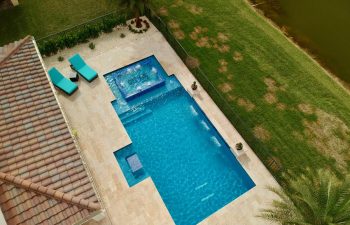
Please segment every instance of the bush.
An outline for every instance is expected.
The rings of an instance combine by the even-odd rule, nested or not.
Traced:
[[[59,62],[61,62],[65,59],[64,58],[63,56],[59,56],[58,59]]]
[[[83,32],[86,32],[86,35],[91,38],[97,38],[99,36],[101,29],[99,26],[95,25],[86,25],[84,29],[83,28]]]
[[[121,33],[120,36],[121,38],[125,38],[126,35],[123,33]]]
[[[39,51],[43,54],[48,56],[54,54],[56,54],[58,50],[58,48],[56,42],[52,40],[48,40],[48,41],[43,42],[43,44],[39,45]]]
[[[100,33],[103,32],[107,33],[112,32],[114,27],[119,24],[126,24],[127,15],[115,16],[114,14],[103,19],[102,21],[91,24],[81,26],[68,31],[63,32],[58,34],[53,38],[38,43],[39,50],[42,55],[49,56],[55,54],[60,50],[66,48],[70,48],[80,43],[86,43],[90,39],[99,37]]]
[[[114,27],[117,25],[118,21],[116,18],[107,18],[102,21],[101,30],[106,33],[108,33],[112,32]]]
[[[76,34],[68,34],[64,36],[63,37],[63,41],[66,47],[71,48],[75,46],[78,42],[78,39]]]
[[[243,148],[243,144],[240,142],[236,144],[236,149],[238,150],[242,150]]]
[[[94,48],[95,50],[95,45],[92,41],[90,44],[89,42],[89,48],[93,50]]]
[[[90,39],[89,33],[84,26],[82,29],[78,31],[76,35],[77,39],[78,42],[80,43],[84,43],[88,42],[89,37]]]

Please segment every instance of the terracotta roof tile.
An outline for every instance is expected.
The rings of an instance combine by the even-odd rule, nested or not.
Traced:
[[[0,63],[0,205],[8,225],[31,224],[72,224],[86,217],[92,212],[100,208],[96,194],[91,184],[76,147],[50,85],[35,47],[34,40],[29,37],[20,42]]]

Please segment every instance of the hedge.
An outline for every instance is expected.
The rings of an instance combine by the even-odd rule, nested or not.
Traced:
[[[55,54],[60,50],[66,48],[70,48],[80,43],[86,43],[91,38],[97,38],[102,32],[107,33],[112,32],[113,28],[117,25],[122,24],[126,25],[127,15],[125,14],[121,15],[108,15],[98,22],[87,24],[82,25],[66,31],[61,32],[43,40],[38,42],[38,47],[41,54],[45,56],[49,56]]]

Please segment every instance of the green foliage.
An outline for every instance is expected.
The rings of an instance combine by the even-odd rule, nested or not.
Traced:
[[[263,210],[260,216],[266,219],[282,225],[344,225],[350,224],[350,176],[347,176],[344,180],[339,180],[327,170],[320,170],[315,173],[309,171],[300,177],[285,179],[289,180],[288,187],[284,192],[278,189],[270,188],[270,190],[279,196],[279,200],[274,200],[272,204],[272,208]]]
[[[144,14],[145,8],[149,3],[149,1],[147,0],[120,0],[120,3],[122,7],[125,7],[129,9],[134,15],[137,18],[142,15]]]
[[[59,56],[58,59],[59,62],[61,62],[65,59],[64,58],[63,56]]]
[[[84,32],[91,38],[96,38],[100,35],[100,31],[102,30],[104,26],[103,27],[103,22],[102,25],[96,24],[98,25],[87,25],[84,27],[82,32]]]
[[[242,150],[243,148],[243,144],[240,142],[236,144],[236,149],[238,150]]]
[[[89,39],[93,38],[97,38],[100,34],[102,32],[108,33],[112,31],[115,26],[119,24],[126,24],[126,15],[122,15],[118,16],[113,15],[103,19],[102,21],[96,22],[92,24],[88,24],[77,27],[72,30],[57,34],[52,38],[46,41],[39,42],[38,46],[41,53],[43,55],[49,56],[57,53],[57,51],[66,48],[70,48],[80,43],[86,43]]]
[[[92,41],[90,44],[89,42],[89,48],[93,50],[94,48],[95,50],[95,45]]]
[[[73,33],[74,34],[67,34],[63,37],[63,41],[66,47],[70,48],[75,46],[78,42],[78,37],[77,35]]]
[[[39,50],[42,53],[40,54],[47,55],[56,54],[58,50],[57,44],[56,41],[52,40],[49,40],[44,42],[38,46]]]
[[[104,19],[102,25],[102,31],[106,33],[108,33],[112,32],[113,29],[118,22],[117,18],[106,18],[108,19]]]

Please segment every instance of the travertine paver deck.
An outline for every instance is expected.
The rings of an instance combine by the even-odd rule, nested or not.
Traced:
[[[87,63],[99,72],[100,77],[90,84],[81,78],[78,83],[80,87],[76,93],[69,97],[57,90],[59,99],[71,125],[77,132],[78,140],[87,162],[91,170],[107,211],[107,218],[102,222],[116,224],[174,224],[152,180],[148,178],[130,189],[113,154],[114,151],[119,149],[131,142],[122,124],[110,104],[114,97],[102,75],[150,55],[155,55],[165,69],[168,74],[175,74],[185,88],[189,90],[191,84],[195,79],[161,34],[152,25],[150,30],[145,34],[132,34],[124,28],[107,35],[103,35],[94,41],[96,49],[90,50],[87,43],[64,51],[55,56],[44,59],[47,69],[54,66],[67,75],[70,70],[68,62],[57,62],[57,56],[62,55],[66,59],[75,53],[80,53]],[[256,217],[260,208],[266,207],[274,196],[265,189],[266,185],[278,185],[274,179],[249,147],[203,89],[200,87],[193,96],[231,147],[242,141],[247,149],[246,155],[239,156],[239,160],[257,186],[201,222],[201,224],[226,224],[253,225],[266,224],[266,222]],[[126,34],[125,38],[119,38],[122,32]]]

